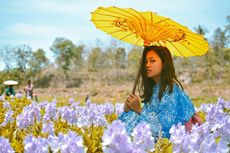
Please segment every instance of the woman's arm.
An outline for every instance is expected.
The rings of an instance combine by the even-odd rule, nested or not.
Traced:
[[[160,122],[162,126],[162,131],[164,132],[163,134],[168,137],[169,137],[169,131],[172,126],[173,125],[177,125],[175,124],[181,123],[184,125],[191,119],[195,112],[194,106],[193,105],[191,101],[184,91],[180,89],[177,85],[175,85],[171,94],[169,91],[165,91],[161,100],[159,103],[159,110],[158,117]]]
[[[33,85],[32,84],[29,86],[27,86],[27,90],[31,90],[29,91],[33,90]]]
[[[198,125],[201,125],[202,124],[202,120],[201,119],[195,111],[194,106],[192,103],[192,102],[187,94],[183,91],[182,90],[178,96],[179,96],[179,101],[178,106],[180,107],[179,112],[183,113],[181,114],[183,115],[177,115],[181,118],[179,118],[183,124],[184,124],[187,131],[190,131],[192,127],[192,125],[198,123]]]

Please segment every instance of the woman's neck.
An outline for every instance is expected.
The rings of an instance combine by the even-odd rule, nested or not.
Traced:
[[[161,76],[157,76],[152,78],[156,84],[158,84],[161,78]]]

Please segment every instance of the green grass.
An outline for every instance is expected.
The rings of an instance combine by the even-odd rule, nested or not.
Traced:
[[[216,103],[218,98],[219,97],[204,97],[206,96],[202,97],[191,98],[192,101],[195,106],[198,107],[202,104],[205,103]]]

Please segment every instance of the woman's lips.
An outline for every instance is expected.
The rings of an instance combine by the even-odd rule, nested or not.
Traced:
[[[147,70],[147,72],[151,72],[151,70]]]

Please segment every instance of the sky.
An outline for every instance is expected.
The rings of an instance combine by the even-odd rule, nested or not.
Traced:
[[[0,49],[5,46],[10,46],[14,47],[20,45],[29,45],[35,52],[39,47],[45,50],[47,55],[51,60],[53,57],[52,53],[49,49],[56,37],[62,37],[72,40],[75,44],[79,44],[83,43],[89,45],[95,44],[97,38],[105,42],[109,39],[109,36],[96,28],[90,20],[91,16],[90,12],[94,11],[98,6],[102,6],[106,7],[110,6],[114,6],[126,8],[133,8],[142,11],[152,11],[162,16],[165,16],[170,18],[189,28],[194,32],[194,27],[201,25],[208,29],[207,37],[211,36],[216,28],[219,27],[223,28],[226,23],[226,16],[230,15],[230,0],[0,0]],[[2,61],[0,61],[0,69],[3,69]]]

